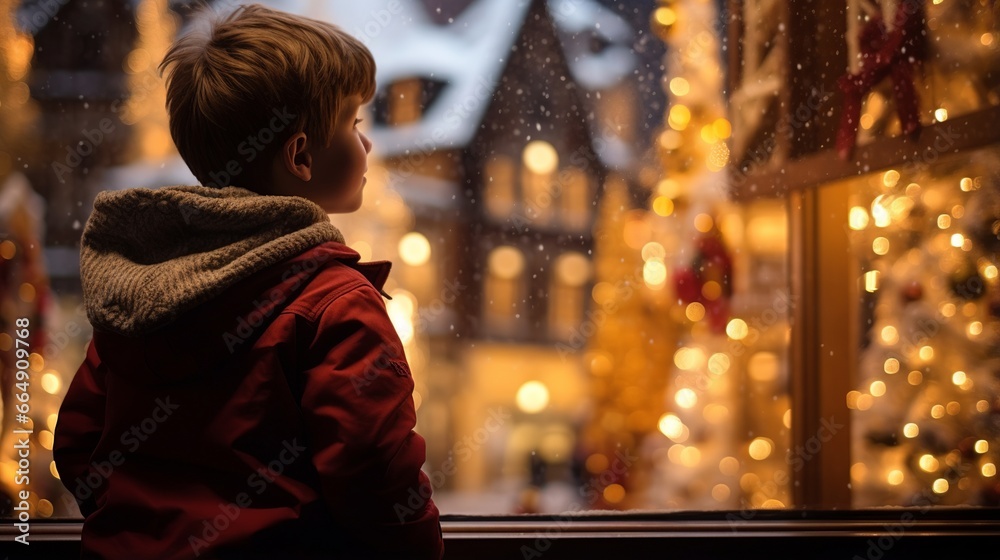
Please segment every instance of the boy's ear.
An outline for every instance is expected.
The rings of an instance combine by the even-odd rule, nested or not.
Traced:
[[[311,181],[311,173],[312,159],[311,155],[307,150],[307,136],[302,132],[298,132],[290,137],[283,146],[279,154],[281,161],[281,165],[290,173],[294,176],[303,181]]]

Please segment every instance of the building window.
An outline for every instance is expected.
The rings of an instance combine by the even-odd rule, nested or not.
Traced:
[[[592,199],[589,176],[582,169],[572,167],[562,170],[558,178],[561,184],[560,203],[560,221],[566,229],[574,231],[582,231],[587,229],[591,221]]]
[[[525,258],[520,250],[511,246],[501,246],[492,250],[488,257],[488,271],[484,293],[484,318],[488,331],[498,334],[513,334],[517,328],[526,322],[524,303],[526,288],[523,274],[525,267]]]
[[[514,210],[516,201],[514,176],[515,172],[515,165],[511,158],[498,154],[488,161],[485,168],[485,175],[483,179],[485,187],[484,200],[488,214],[492,217],[498,219],[508,219]]]
[[[522,186],[523,202],[527,219],[542,225],[550,224],[553,214],[555,193],[553,187],[554,176],[558,168],[559,156],[552,144],[543,140],[536,140],[528,143],[523,150]]]
[[[559,257],[555,262],[554,273],[551,280],[548,304],[548,321],[550,334],[554,338],[566,339],[578,330],[583,319],[583,310],[585,306],[585,286],[591,280],[592,269],[590,261],[583,254],[575,252],[567,252]]]

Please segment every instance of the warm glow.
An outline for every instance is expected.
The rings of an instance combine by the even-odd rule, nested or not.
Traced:
[[[675,414],[663,414],[658,423],[658,427],[661,433],[672,440],[679,443],[684,442],[683,436],[685,431],[685,427],[682,421]]]
[[[898,485],[903,482],[904,478],[902,471],[898,470],[893,470],[889,472],[887,478],[887,482],[891,485]]]
[[[655,198],[652,205],[652,209],[657,215],[665,217],[670,216],[674,210],[674,203],[670,198],[660,195]]]
[[[549,391],[544,383],[538,381],[528,381],[521,386],[518,390],[515,398],[517,406],[524,412],[529,413],[536,413],[545,409],[549,401]]]
[[[620,502],[624,499],[626,492],[622,485],[616,483],[608,486],[604,489],[603,495],[605,500],[610,503],[615,504]]]
[[[876,269],[865,273],[864,276],[865,290],[870,293],[877,292],[879,285],[879,273]]]
[[[768,438],[758,437],[751,441],[748,448],[748,452],[751,457],[756,460],[763,460],[770,456],[773,449],[772,443]]]
[[[878,380],[871,383],[870,387],[870,391],[871,395],[875,397],[879,397],[885,394],[886,388],[885,384],[882,380]]]
[[[986,463],[982,465],[981,471],[984,477],[992,477],[996,475],[996,467],[994,463]]]
[[[888,374],[892,375],[898,372],[900,367],[898,359],[894,358],[888,358],[884,363],[884,371]]]
[[[886,195],[879,195],[873,202],[871,208],[871,215],[877,227],[887,227],[891,222],[891,217],[889,211],[883,204]]]
[[[708,363],[708,369],[712,374],[719,375],[726,373],[731,365],[731,361],[728,355],[720,353],[715,353],[710,356]]]
[[[731,492],[730,488],[726,485],[721,483],[714,486],[711,493],[713,498],[714,499],[719,502],[724,502],[730,498]]]
[[[701,321],[704,317],[706,312],[702,303],[697,302],[693,302],[687,306],[685,311],[685,315],[690,321],[695,322]]]
[[[974,448],[976,452],[982,454],[986,453],[989,449],[989,444],[986,440],[980,439],[975,442]]]
[[[879,255],[885,255],[889,252],[890,246],[889,240],[884,237],[879,237],[872,241],[874,242],[872,243],[873,252]]]
[[[536,140],[528,143],[523,152],[523,161],[527,169],[537,174],[542,175],[553,173],[558,166],[559,160],[558,154],[554,147],[549,143],[543,140]]]
[[[651,288],[660,288],[664,286],[666,282],[667,274],[666,264],[659,258],[652,258],[643,264],[643,279],[647,286]]]
[[[417,232],[410,232],[403,236],[399,243],[398,250],[401,258],[407,265],[414,266],[419,266],[428,262],[431,255],[431,247],[429,242],[425,236]]]
[[[944,417],[945,413],[945,406],[938,404],[931,407],[930,413],[933,418],[938,419]]]
[[[669,7],[664,6],[656,9],[654,13],[654,19],[659,24],[666,27],[672,26],[677,20],[677,15],[675,11]]]
[[[932,359],[934,356],[934,351],[933,347],[924,345],[920,348],[918,352],[920,359],[927,361]]]
[[[947,480],[943,478],[939,478],[934,481],[932,485],[932,489],[935,493],[940,494],[946,493],[949,489],[949,484]]]
[[[956,233],[951,235],[950,242],[952,247],[959,248],[963,246],[965,240],[964,236],[960,233]]]
[[[921,469],[927,472],[932,472],[936,471],[939,467],[939,463],[937,459],[932,455],[928,454],[924,454],[919,458],[918,463]]]
[[[43,390],[51,394],[56,394],[59,390],[61,385],[61,381],[58,375],[52,372],[46,372],[41,378],[40,382]]]
[[[513,279],[518,277],[522,273],[524,266],[524,258],[521,252],[517,248],[506,246],[495,248],[490,254],[489,259],[489,269],[492,274],[503,279]]]
[[[726,327],[726,331],[729,337],[735,340],[741,340],[747,336],[749,332],[746,322],[739,318],[735,318],[730,321]]]
[[[939,122],[947,121],[948,117],[948,111],[943,108],[937,108],[934,112],[935,119]]]
[[[697,396],[695,392],[688,388],[683,388],[678,390],[674,399],[678,406],[687,409],[692,408],[697,402]]]
[[[887,170],[883,175],[883,185],[888,188],[895,186],[899,179],[900,175],[898,171],[894,170]]]
[[[883,342],[889,345],[892,345],[899,341],[898,333],[897,329],[893,326],[885,326],[881,331],[881,337]]]
[[[851,229],[856,230],[862,230],[866,228],[869,222],[869,215],[865,208],[858,206],[850,208],[849,215],[849,224]]]
[[[677,96],[686,96],[690,91],[690,84],[684,77],[675,77],[670,80],[669,86],[671,93]]]
[[[705,233],[709,232],[712,228],[714,224],[713,218],[709,215],[705,213],[701,213],[696,215],[694,219],[694,224],[695,228],[700,232]]]
[[[686,106],[682,104],[676,104],[669,110],[668,122],[669,126],[675,130],[681,131],[685,129],[689,123],[691,116],[690,109]]]
[[[967,377],[965,371],[957,371],[952,374],[952,383],[959,386],[966,382]]]
[[[913,438],[919,435],[919,428],[917,424],[913,423],[907,423],[904,427],[903,432],[905,437],[909,438]]]

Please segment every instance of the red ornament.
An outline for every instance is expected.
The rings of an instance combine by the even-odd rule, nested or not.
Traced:
[[[902,291],[902,297],[905,302],[913,302],[922,299],[923,293],[922,285],[917,281],[912,281],[905,286]]]
[[[713,332],[720,334],[724,332],[729,319],[730,301],[732,294],[732,260],[720,236],[716,233],[703,236],[696,243],[696,254],[690,266],[677,269],[672,277],[676,296],[685,304],[696,302],[700,303],[705,307],[706,317]],[[706,285],[713,281],[716,285],[706,290]]]
[[[849,73],[839,77],[838,87],[844,95],[841,119],[836,140],[836,148],[840,158],[846,160],[850,158],[856,145],[862,98],[886,77],[891,77],[893,96],[904,134],[914,139],[919,134],[921,127],[919,117],[918,98],[914,83],[916,67],[926,54],[924,32],[925,17],[922,0],[902,0],[896,11],[893,32],[888,31],[881,16],[875,15],[862,27],[859,38],[861,69],[857,74]]]

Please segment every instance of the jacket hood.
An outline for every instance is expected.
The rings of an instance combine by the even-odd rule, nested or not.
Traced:
[[[128,371],[130,377],[162,381],[177,380],[221,365],[244,345],[230,337],[241,318],[260,316],[273,320],[325,263],[336,259],[362,272],[381,291],[390,262],[358,263],[361,255],[344,244],[344,238],[321,207],[303,197],[262,195],[239,187],[174,186],[154,189],[142,188],[99,192],[81,240],[81,279],[84,303],[98,348],[112,350],[100,356],[113,370]]]
[[[302,197],[260,195],[249,190],[232,186],[219,189],[201,186],[178,186],[154,189],[138,188],[98,193],[81,240],[81,279],[84,302],[90,322],[95,327],[129,336],[139,336],[165,326],[182,314],[221,293],[241,279],[325,241],[343,242],[344,238],[321,207]]]

